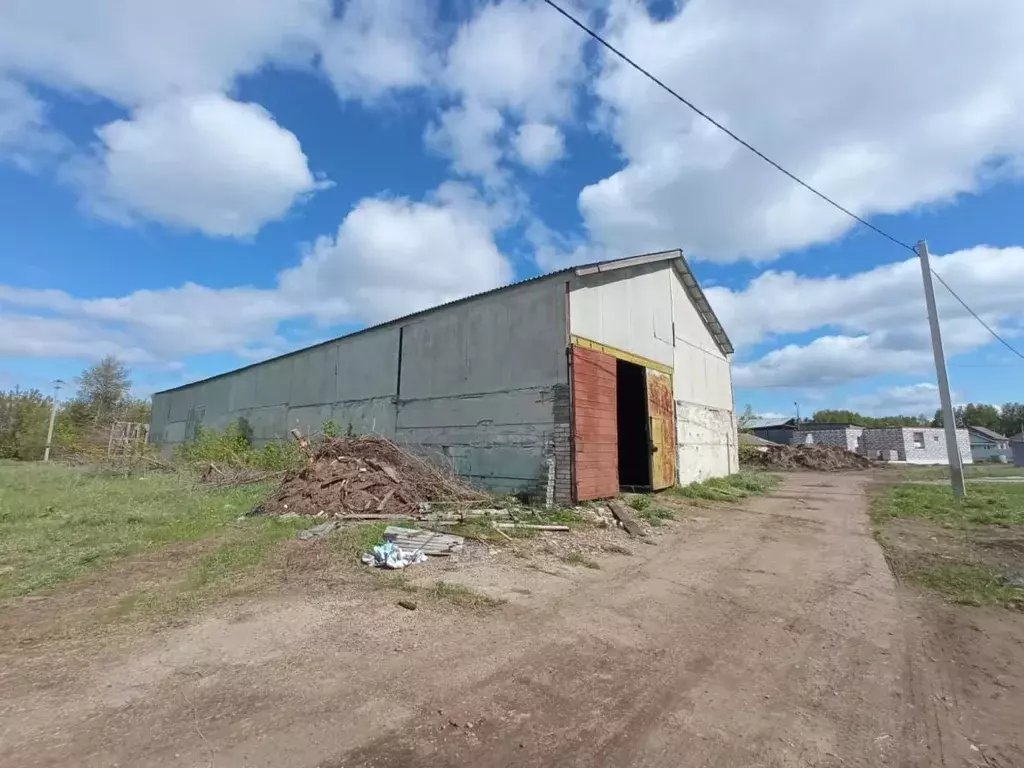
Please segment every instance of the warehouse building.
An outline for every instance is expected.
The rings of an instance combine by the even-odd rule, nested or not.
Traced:
[[[569,268],[427,310],[286,355],[154,395],[150,439],[167,450],[194,438],[201,428],[221,429],[244,418],[257,444],[286,437],[290,429],[315,430],[326,420],[357,433],[376,433],[446,461],[473,484],[499,492],[521,493],[560,503],[614,496],[624,487],[657,489],[738,471],[730,360],[733,348],[679,250]]]

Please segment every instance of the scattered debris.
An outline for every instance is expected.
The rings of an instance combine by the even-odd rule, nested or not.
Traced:
[[[762,451],[752,451],[744,453],[744,462],[749,466],[778,470],[805,469],[819,471],[834,471],[850,469],[868,469],[874,466],[872,461],[864,456],[850,451],[840,446],[815,444],[801,444],[799,445],[773,445]]]
[[[632,516],[630,509],[621,499],[612,499],[608,503],[612,513],[615,517],[622,525],[629,535],[633,537],[641,537],[646,535],[642,529]]]
[[[363,563],[372,567],[381,567],[389,569],[401,569],[419,563],[426,562],[427,556],[423,552],[407,550],[403,550],[391,541],[385,541],[384,543],[374,546],[371,552],[364,553],[361,559]]]
[[[412,611],[417,609],[417,603],[413,601],[404,599],[397,601],[397,605],[405,609]]]
[[[285,510],[302,515],[315,516],[322,512],[329,516],[357,519],[391,519],[421,517],[424,513],[423,503],[431,502],[430,512],[440,502],[484,505],[490,497],[469,487],[451,471],[418,457],[381,436],[361,436],[352,438],[330,438],[310,450],[310,464],[298,471],[289,472],[284,478],[275,496],[265,504],[266,514],[277,515]]]
[[[336,521],[329,521],[298,532],[295,536],[301,540],[309,540],[322,538],[333,531],[338,528],[340,524]]]
[[[491,524],[498,529],[510,529],[515,528],[554,532],[568,532],[572,530],[569,525],[548,524],[532,524],[513,522],[495,522]]]
[[[1020,588],[1024,588],[1024,569],[1012,569],[1003,575],[1003,581],[1005,585]]]
[[[446,556],[461,552],[464,545],[464,537],[427,530],[388,526],[384,533],[385,541],[394,543],[404,551],[422,552],[426,555],[437,556]]]

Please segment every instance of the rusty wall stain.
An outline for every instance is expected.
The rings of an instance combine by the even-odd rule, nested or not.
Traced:
[[[646,373],[648,409],[652,447],[651,462],[651,480],[653,489],[660,489],[672,486],[676,481],[676,465],[677,461],[675,416],[672,376],[647,368]]]

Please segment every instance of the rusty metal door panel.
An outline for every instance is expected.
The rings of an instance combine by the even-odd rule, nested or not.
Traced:
[[[646,369],[647,408],[650,422],[651,458],[651,477],[652,489],[657,490],[675,485],[677,474],[676,432],[672,376],[652,369]]]
[[[577,501],[614,497],[619,493],[618,473],[617,394],[616,359],[600,351],[573,346],[572,351],[573,408],[574,420],[575,492]]]

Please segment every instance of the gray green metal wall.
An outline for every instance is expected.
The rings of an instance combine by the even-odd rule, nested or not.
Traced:
[[[358,433],[379,433],[420,451],[444,456],[459,473],[478,486],[501,492],[544,493],[557,440],[567,440],[569,422],[564,279],[556,276],[473,298],[221,376],[154,395],[150,439],[168,451],[184,442],[196,425],[221,430],[242,417],[248,421],[257,444],[286,437],[290,429],[315,430],[327,419]],[[562,498],[569,491],[567,481],[557,494]],[[568,467],[560,467],[563,478],[568,478]]]

